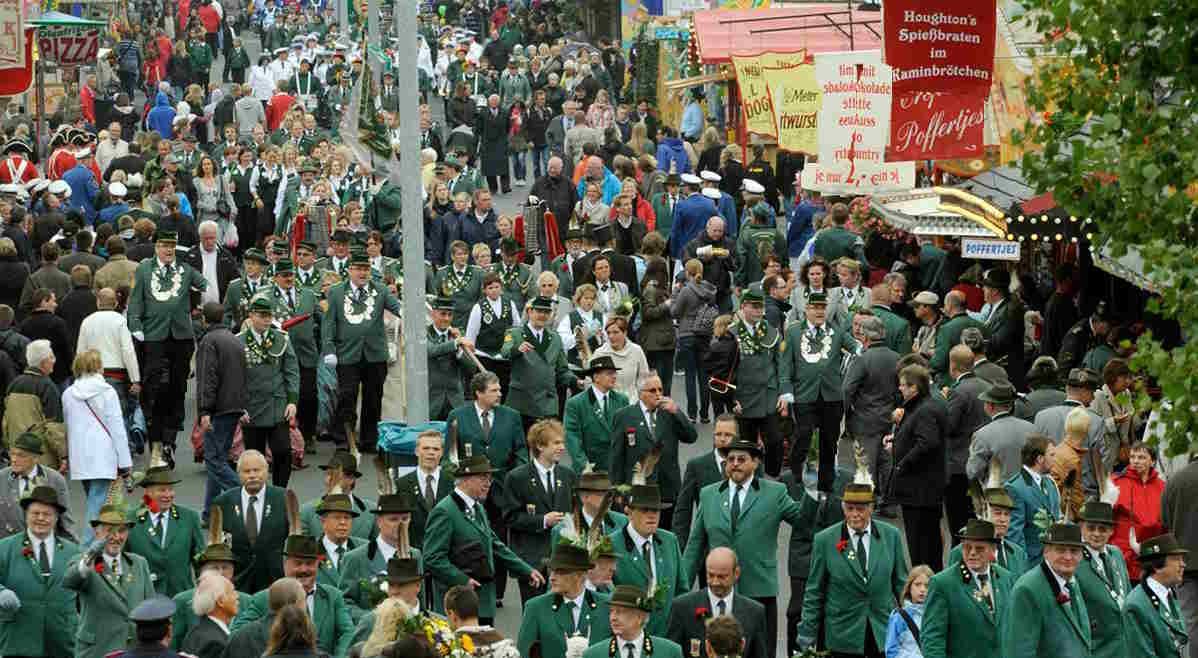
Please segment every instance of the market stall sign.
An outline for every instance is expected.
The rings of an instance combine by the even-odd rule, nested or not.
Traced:
[[[885,50],[885,62],[894,68],[894,85],[897,93],[921,90],[952,91],[970,91],[984,96],[988,94],[993,77],[997,22],[997,0],[887,0],[883,9],[883,42]]]
[[[22,9],[22,2],[18,0],[0,0],[0,69],[16,68],[21,69],[26,68],[26,42]]]
[[[989,240],[972,238],[962,238],[961,243],[961,257],[967,259],[1014,261],[1019,261],[1021,257],[1020,243],[1016,241]]]
[[[759,55],[745,57],[733,55],[732,60],[736,71],[739,90],[742,114],[747,133],[765,137],[776,138],[774,115],[774,108]]]
[[[914,91],[895,95],[892,103],[889,159],[897,160],[979,158],[984,152],[984,96],[977,94],[966,94]]]
[[[60,66],[78,66],[96,62],[98,54],[100,31],[93,27],[46,26],[38,29],[38,43],[39,55],[47,60]]]
[[[778,145],[781,150],[812,155],[818,153],[818,116],[822,106],[823,96],[815,71],[814,60],[804,53],[796,54],[765,53],[761,57],[764,75],[771,97]]]

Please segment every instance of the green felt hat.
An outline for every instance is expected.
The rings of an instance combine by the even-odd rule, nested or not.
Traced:
[[[420,570],[418,561],[413,558],[403,558],[393,557],[387,561],[387,582],[390,584],[401,585],[422,580],[423,576]]]
[[[304,535],[291,535],[286,538],[283,547],[282,555],[304,559],[318,559],[320,556],[320,551],[319,542],[315,538]]]
[[[339,512],[349,514],[355,518],[360,515],[354,508],[353,501],[350,495],[341,493],[325,495],[318,505],[316,512],[320,517],[328,513]]]
[[[273,315],[274,313],[274,307],[273,303],[264,297],[261,296],[254,299],[249,306],[249,312],[265,313]]]
[[[164,465],[148,468],[143,478],[138,482],[138,486],[145,488],[146,487],[156,485],[171,485],[178,484],[182,480],[174,479],[172,470],[168,467]]]
[[[43,441],[39,435],[29,432],[24,432],[17,437],[13,443],[12,448],[21,450],[27,453],[38,455],[43,455]]]
[[[257,262],[263,265],[267,265],[269,262],[265,254],[261,249],[254,247],[246,250],[243,256],[243,260]]]
[[[53,487],[42,485],[34,486],[31,491],[19,500],[20,507],[24,510],[32,503],[37,502],[52,506],[58,509],[59,513],[65,512],[67,508],[63,502],[59,500],[57,492]]]
[[[760,291],[750,289],[741,294],[740,301],[740,305],[749,304],[764,304],[764,297]],[[810,298],[807,303],[811,303]]]

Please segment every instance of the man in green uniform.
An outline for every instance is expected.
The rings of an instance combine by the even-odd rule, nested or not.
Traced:
[[[578,387],[578,379],[570,371],[560,338],[555,331],[545,326],[553,309],[553,299],[538,296],[530,304],[528,311],[528,325],[507,330],[500,355],[512,363],[512,375],[508,400],[509,405],[521,414],[526,430],[536,419],[558,415],[557,388]],[[570,445],[570,416],[566,414],[567,440]],[[572,449],[571,458],[576,455]]]
[[[735,417],[731,414],[725,413],[716,418],[712,432],[713,436],[713,451],[705,452],[687,462],[673,516],[673,530],[678,537],[681,545],[684,549],[689,538],[693,515],[702,489],[710,484],[720,482],[726,478],[723,452],[737,437],[737,425]],[[700,573],[700,583],[704,584]],[[802,575],[806,575],[806,569]]]
[[[500,241],[500,262],[492,265],[492,271],[499,275],[503,288],[504,296],[519,308],[523,308],[526,302],[535,289],[530,290],[530,285],[534,279],[532,272],[529,266],[518,261],[520,247],[514,238],[505,238]]]
[[[64,574],[78,563],[79,546],[56,532],[58,519],[67,509],[52,486],[37,485],[18,501],[25,514],[25,531],[0,540],[0,621],[0,653],[6,656],[75,656],[75,635],[78,619],[74,597],[65,594],[62,589]]]
[[[348,277],[348,273],[350,254],[350,244],[353,237],[349,231],[342,229],[338,229],[332,233],[330,245],[332,249],[332,255],[319,258],[312,264],[312,269],[322,273],[326,271],[336,273],[343,283]],[[317,288],[321,288],[321,280],[318,276],[314,284]],[[307,276],[301,268],[300,274],[301,278]]]
[[[930,368],[934,374],[937,387],[950,386],[952,382],[948,370],[948,359],[950,350],[961,342],[961,334],[966,328],[975,327],[985,333],[985,325],[969,316],[967,312],[965,296],[961,291],[950,291],[945,297],[943,310],[945,319],[941,323],[935,337],[935,350],[930,363]]]
[[[585,587],[586,575],[594,564],[585,547],[564,541],[554,545],[552,555],[548,562],[550,591],[526,602],[517,638],[517,646],[521,656],[530,656],[533,645],[539,645],[542,656],[565,656],[567,637],[582,636],[592,645],[606,640],[610,635],[608,596],[591,591]]]
[[[195,338],[192,320],[191,292],[205,290],[207,283],[202,274],[186,264],[176,260],[176,233],[159,230],[155,237],[155,257],[142,260],[135,271],[133,288],[130,292],[126,317],[129,330],[134,338],[143,343],[142,372],[144,385],[141,395],[141,404],[147,415],[147,441],[163,444],[163,458],[172,466],[176,432],[183,423],[187,383],[190,373]]]
[[[318,540],[323,558],[318,565],[317,583],[330,585],[340,590],[344,590],[342,574],[346,554],[364,544],[365,540],[353,537],[350,532],[354,521],[358,516],[351,498],[336,487],[331,492],[325,495],[316,509],[321,525],[321,531]]]
[[[1005,658],[1079,658],[1093,655],[1092,627],[1086,603],[1075,577],[1075,573],[1084,551],[1080,527],[1071,524],[1053,523],[1043,533],[1044,562],[1019,578],[1013,590],[1003,630],[1001,654]]]
[[[848,230],[845,226],[850,218],[848,207],[842,203],[837,203],[832,205],[828,213],[832,223],[831,227],[819,232],[813,244],[813,252],[815,256],[821,258],[828,263],[832,263],[843,257],[851,258],[860,263],[862,268],[868,269],[868,262],[865,257],[863,240],[861,236]]]
[[[1039,563],[1042,555],[1041,532],[1037,522],[1043,517],[1054,523],[1061,519],[1060,494],[1050,474],[1050,463],[1047,456],[1048,449],[1051,444],[1047,436],[1031,433],[1021,450],[1022,469],[1006,481],[1004,485],[1011,499],[1015,504],[1011,514],[1009,534],[1013,543],[1025,550],[1030,566]]]
[[[885,344],[897,353],[900,357],[911,352],[913,346],[910,323],[892,310],[892,293],[889,284],[881,283],[872,288],[870,293],[871,309],[874,315],[882,320],[886,330]]]
[[[652,200],[652,206],[656,218],[655,231],[664,237],[668,238],[673,224],[674,210],[675,206],[681,199],[679,192],[681,182],[680,175],[676,173],[669,173],[666,178],[663,192],[656,193]]]
[[[265,452],[268,446],[274,456],[271,466],[272,481],[275,486],[286,488],[291,474],[291,447],[288,423],[295,418],[299,392],[299,371],[297,359],[288,334],[272,327],[275,304],[264,296],[251,301],[249,324],[238,336],[244,346],[246,358],[246,410],[242,427],[245,449]]]
[[[373,174],[375,182],[371,189],[369,199],[365,207],[365,223],[382,234],[384,244],[388,245],[395,244],[394,234],[398,226],[402,211],[402,191],[400,187],[394,184],[386,177],[375,171]]]
[[[300,384],[297,411],[297,425],[306,442],[315,442],[318,405],[316,374],[319,351],[317,340],[319,317],[317,306],[319,288],[308,288],[297,285],[296,268],[290,259],[283,258],[274,263],[274,285],[260,292],[274,304],[274,326],[287,333],[297,358]]]
[[[664,506],[658,485],[633,484],[626,499],[626,511],[630,522],[622,529],[609,534],[616,557],[616,568],[613,578],[613,585],[631,585],[643,589],[665,588],[657,595],[660,605],[652,609],[646,628],[647,632],[659,635],[666,634],[669,609],[674,597],[688,590],[689,580],[682,563],[682,556],[676,536],[668,530],[659,529],[660,513]]]
[[[930,580],[921,627],[920,641],[924,658],[947,658],[951,656],[974,656],[978,658],[1000,658],[1000,631],[1008,616],[1011,591],[1018,576],[993,563],[994,551],[1000,539],[996,536],[993,523],[969,518],[968,525],[958,533],[964,557],[962,562],[937,574]]]
[[[112,651],[123,649],[134,636],[134,629],[127,619],[131,610],[145,600],[155,596],[150,569],[145,558],[124,551],[129,532],[126,509],[123,503],[109,503],[102,506],[99,516],[91,521],[96,533],[96,539],[83,556],[66,564],[61,587],[76,593],[80,613],[78,625],[74,628],[76,649],[74,656],[81,658],[102,658]],[[71,628],[60,628],[61,633],[71,632]]]
[[[363,475],[358,469],[358,460],[347,450],[335,450],[327,463],[318,467],[325,472],[324,481],[324,491],[329,492],[336,486],[344,493],[351,497],[353,502],[353,510],[358,514],[353,518],[351,533],[353,537],[364,540],[372,538],[374,531],[374,516],[370,510],[375,504],[371,501],[360,497],[354,494],[357,482]],[[322,531],[322,524],[317,511],[322,499],[317,498],[306,502],[301,508],[300,512],[305,534],[318,537]]]
[[[639,585],[616,585],[609,602],[610,641],[593,644],[583,654],[583,658],[660,658],[682,658],[683,654],[679,645],[663,636],[665,631],[654,632],[650,626],[651,614],[657,610],[658,602],[653,592]]]
[[[327,292],[328,308],[322,321],[321,331],[323,361],[337,370],[338,392],[337,419],[331,431],[340,445],[347,444],[347,431],[353,431],[357,425],[358,388],[362,388],[361,440],[356,443],[365,452],[374,452],[377,444],[378,422],[381,417],[381,403],[389,353],[383,322],[384,309],[396,315],[401,315],[401,302],[384,284],[371,280],[369,259],[364,252],[355,252],[351,257],[348,280],[331,287]]]
[[[430,612],[422,604],[422,582],[424,577],[419,560],[413,557],[404,558],[396,555],[386,561],[384,572],[374,586],[379,594],[376,601],[380,602],[386,598],[395,599],[405,602],[412,616],[430,618],[444,624],[444,619],[439,615]],[[356,623],[351,646],[366,641],[374,630],[375,622],[375,606],[370,606]]]
[[[629,400],[624,394],[616,389],[616,374],[619,370],[611,356],[600,356],[592,359],[586,369],[577,372],[578,377],[591,377],[591,385],[585,390],[569,398],[565,403],[564,420],[568,448],[572,465],[580,470],[588,464],[594,464],[599,468],[610,467],[612,454],[613,432],[619,432],[616,423],[617,413],[629,405]]]
[[[235,571],[235,560],[229,545],[225,543],[222,512],[218,506],[215,513],[210,512],[207,545],[203,551],[194,557],[197,581],[206,573],[218,573],[232,582]],[[180,592],[173,597],[176,607],[176,611],[172,621],[173,630],[172,635],[171,648],[176,650],[180,648],[189,631],[198,622],[192,607],[195,592],[194,588]],[[245,610],[249,603],[250,595],[239,590],[239,610]]]
[[[1076,571],[1076,579],[1091,619],[1094,653],[1095,658],[1118,658],[1129,655],[1125,645],[1125,630],[1123,622],[1123,607],[1131,587],[1124,558],[1118,547],[1108,544],[1115,529],[1112,504],[1091,500],[1084,504],[1078,516],[1084,544],[1083,558]]]
[[[317,265],[317,258],[318,248],[315,242],[303,241],[296,245],[294,266],[295,276],[295,285],[298,289],[310,291],[318,300],[323,298],[321,283],[323,271]]]
[[[231,537],[231,548],[236,567],[234,581],[240,591],[253,592],[264,588],[283,575],[281,549],[287,537],[288,525],[285,513],[285,489],[267,484],[268,466],[263,454],[255,450],[247,450],[238,458],[237,471],[242,486],[226,491],[213,500],[213,508],[220,506],[224,527]]]
[[[1127,647],[1129,656],[1161,658],[1181,658],[1188,639],[1185,620],[1172,588],[1180,586],[1183,581],[1188,551],[1183,549],[1174,535],[1166,532],[1142,543],[1139,559],[1145,576],[1141,584],[1134,588],[1128,597],[1125,610]]]
[[[482,504],[486,499],[491,483],[493,470],[486,456],[478,455],[461,460],[455,475],[455,491],[439,502],[429,515],[423,547],[427,568],[434,578],[437,591],[433,597],[434,606],[439,610],[443,606],[439,594],[454,585],[471,585],[480,595],[480,618],[485,625],[493,622],[496,608],[495,585],[491,578],[496,560],[501,561],[520,578],[528,578],[534,587],[544,586],[544,577],[515,554],[498,538],[490,527]]]
[[[551,545],[556,546],[562,534],[568,534],[570,528],[578,535],[585,535],[596,521],[599,510],[607,493],[613,488],[606,472],[584,470],[574,488],[581,507],[582,528],[575,528],[572,518],[566,518],[564,523],[555,524],[551,533]],[[609,535],[624,528],[628,522],[628,516],[609,509],[604,517],[600,521],[603,525],[602,534]],[[600,556],[596,554],[593,558],[597,566],[601,566]]]
[[[174,486],[180,480],[174,480],[171,470],[164,465],[155,465],[147,469],[145,477],[137,484],[144,488],[143,504],[135,513],[135,521],[129,532],[127,550],[146,559],[150,568],[155,591],[171,598],[180,592],[195,587],[190,561],[205,548],[199,514],[195,511],[176,504]]]
[[[867,472],[859,466],[853,482],[846,486],[841,504],[845,520],[816,533],[813,541],[810,567],[798,637],[799,649],[804,650],[816,645],[819,630],[823,628],[822,647],[832,653],[873,656],[881,655],[889,616],[895,605],[895,593],[902,591],[908,572],[900,531],[892,525],[872,519],[875,494]]]
[[[351,617],[356,623],[378,603],[381,581],[387,575],[389,561],[393,558],[413,558],[422,569],[422,552],[418,548],[410,546],[408,534],[416,498],[409,492],[380,495],[378,507],[371,511],[377,527],[377,536],[372,540],[347,553],[341,568],[342,588],[349,605]],[[406,548],[406,554],[400,554],[401,548]]]
[[[261,291],[265,291],[270,283],[264,272],[269,262],[264,252],[253,246],[243,254],[244,275],[230,282],[225,297],[225,323],[233,330],[240,330],[244,321],[248,316],[249,303]]]
[[[994,564],[1011,572],[1016,579],[1028,570],[1030,566],[1025,550],[1006,537],[1015,504],[1004,487],[986,488],[984,493],[987,506],[987,520],[995,527],[995,553]],[[962,558],[960,543],[950,551],[947,564],[951,566],[960,562]]]
[[[468,353],[474,351],[474,343],[464,336],[461,329],[451,325],[455,304],[453,298],[438,296],[432,301],[431,322],[427,330],[428,345],[427,350],[429,381],[428,400],[429,418],[433,420],[445,420],[453,409],[464,404],[463,378],[474,370],[473,362]]]
[[[788,412],[785,393],[791,393],[789,385],[782,387],[779,381],[786,358],[786,344],[780,332],[763,319],[764,297],[760,292],[749,290],[740,297],[740,312],[728,330],[736,338],[738,353],[735,374],[735,401],[733,410],[738,420],[738,436],[751,442],[757,442],[760,435],[765,447],[765,472],[775,477],[782,473],[782,441],[777,414]]]
[[[451,298],[454,304],[453,311],[453,325],[462,331],[466,329],[469,313],[481,296],[484,273],[482,269],[469,263],[469,245],[459,240],[454,240],[450,246],[451,263],[441,268],[434,277],[432,289],[429,293]]]
[[[413,495],[417,501],[409,528],[411,545],[424,549],[424,537],[428,518],[435,506],[452,492],[454,488],[453,472],[456,467],[452,462],[443,464],[441,459],[445,453],[445,436],[437,430],[425,430],[417,436],[415,449],[417,464],[415,469],[398,479],[396,483],[396,492]],[[430,593],[433,588],[427,587]]]

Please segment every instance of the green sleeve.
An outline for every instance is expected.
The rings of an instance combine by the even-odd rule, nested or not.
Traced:
[[[252,596],[248,599],[249,604],[242,607],[230,625],[230,634],[265,616],[266,600],[265,593],[261,592]]]
[[[824,616],[824,607],[826,595],[826,582],[828,578],[828,567],[824,551],[818,536],[813,540],[807,584],[804,594],[802,618],[798,630],[798,637],[816,640]]]
[[[554,363],[557,385],[569,391],[576,385],[577,379],[574,374],[570,371],[564,350],[558,348]]]
[[[707,552],[707,538],[702,503],[702,497],[700,496],[698,512],[690,529],[690,534],[686,541],[686,548],[682,559],[684,578],[683,586],[679,590],[689,590],[699,571],[701,561],[705,559]]]
[[[924,612],[920,625],[920,642],[923,658],[947,658],[947,652],[946,621],[951,609],[948,593],[944,591],[940,581],[933,579],[929,582],[929,588],[926,599]]]
[[[518,340],[522,339],[523,334],[518,326],[507,331],[504,342],[500,350],[500,354],[503,358],[513,362],[520,356]]]
[[[1009,617],[1003,629],[1002,648],[1001,655],[1020,657],[1038,656],[1039,642],[1042,631],[1043,616],[1040,612],[1033,592],[1029,589],[1016,587],[1012,592],[1012,597],[1008,605]],[[1151,653],[1137,655],[1151,655]]]
[[[526,606],[524,613],[521,618],[521,622],[517,637],[517,645],[519,656],[531,656],[531,646],[540,640],[537,619],[538,615],[529,609],[533,606]]]
[[[935,350],[929,366],[933,373],[941,373],[942,377],[947,377],[948,369],[948,354],[952,346],[948,344],[946,327],[947,321],[937,329],[935,340]]]
[[[1153,633],[1149,622],[1145,619],[1141,608],[1137,606],[1126,606],[1124,616],[1124,634],[1128,655],[1139,656],[1153,656],[1158,655],[1152,639]]]
[[[427,572],[442,584],[447,586],[468,584],[469,578],[449,560],[450,542],[453,532],[452,521],[443,510],[434,508],[429,517],[426,527],[423,550],[425,551]]]
[[[799,338],[801,325],[797,325],[787,330],[783,338],[784,349],[781,344],[776,352],[778,361],[777,366],[778,373],[779,395],[792,394],[797,396],[792,380],[794,376],[793,351],[800,348]]]
[[[299,371],[298,360],[290,340],[288,340],[283,360],[283,371],[285,382],[287,397],[288,404],[297,404],[299,393]]]
[[[353,639],[355,627],[352,621],[349,610],[344,599],[338,591],[338,596],[331,596],[335,621],[334,631],[336,639],[334,658],[340,658],[347,655]]]
[[[582,423],[577,405],[569,398],[565,404],[564,425],[566,437],[567,450],[574,465],[578,466],[587,464],[583,450],[581,441]],[[612,472],[611,476],[616,478],[616,473]]]
[[[892,573],[892,592],[900,592],[903,590],[908,573],[908,568],[903,546],[903,540],[897,528],[891,528],[892,540],[892,559],[895,567]]]
[[[143,330],[142,323],[142,315],[144,311],[144,290],[146,283],[143,281],[139,271],[135,271],[134,282],[134,287],[130,292],[126,315],[128,328],[132,334]]]
[[[326,314],[322,316],[321,329],[322,355],[336,354],[336,335],[339,324],[337,320],[337,316],[340,312],[341,301],[339,293],[335,298],[330,288],[330,293],[328,297],[328,310]]]

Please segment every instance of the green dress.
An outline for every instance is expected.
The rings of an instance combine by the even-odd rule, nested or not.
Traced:
[[[134,524],[129,533],[126,550],[145,558],[150,568],[155,590],[160,594],[170,597],[194,587],[192,558],[206,549],[206,545],[199,514],[193,510],[177,505],[165,512],[165,543],[153,524],[149,509],[143,505],[135,511]]]
[[[1000,630],[1006,622],[1011,595],[1017,576],[999,566],[991,566],[989,583],[990,597],[984,596],[973,575],[963,564],[951,565],[931,579],[921,624],[921,645],[924,658],[947,658],[959,656],[970,656],[974,658],[1000,658]]]
[[[13,591],[22,605],[15,613],[0,613],[0,656],[74,656],[76,643],[74,631],[78,625],[78,616],[74,597],[63,593],[64,573],[79,562],[79,546],[60,537],[53,537],[54,553],[49,577],[43,576],[37,562],[35,550],[26,531],[0,540],[0,591]]]

